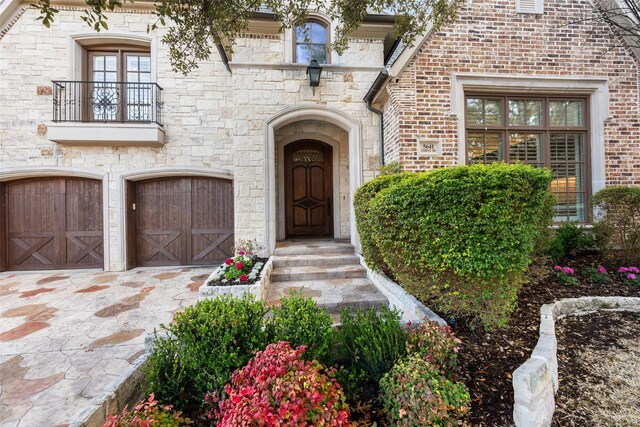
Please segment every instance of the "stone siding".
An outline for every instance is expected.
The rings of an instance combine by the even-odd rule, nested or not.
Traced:
[[[385,136],[386,160],[400,160],[406,170],[416,171],[459,164],[459,155],[457,119],[451,115],[451,85],[452,73],[493,74],[503,76],[560,76],[580,78],[593,77],[608,79],[610,119],[605,123],[605,171],[607,184],[640,185],[640,98],[638,60],[605,24],[588,20],[580,24],[568,24],[591,13],[592,7],[587,1],[579,0],[568,3],[557,0],[544,0],[544,15],[517,14],[515,0],[466,0],[461,3],[456,23],[446,27],[428,38],[401,74],[393,78],[388,86],[389,98],[385,106],[389,122]],[[440,142],[442,154],[435,156],[418,155],[418,141],[423,138]]]
[[[378,167],[378,117],[367,109],[362,99],[381,68],[363,69],[361,63],[349,64],[362,55],[375,59],[368,64],[382,67],[383,43],[356,43],[357,55],[347,54],[341,59],[339,68],[325,68],[320,86],[313,92],[309,85],[305,65],[285,64],[285,35],[248,35],[239,39],[232,58],[241,65],[228,72],[214,48],[209,61],[204,61],[188,77],[172,71],[166,47],[160,42],[162,30],[148,34],[147,25],[156,21],[150,12],[130,10],[109,14],[109,30],[100,34],[133,34],[154,39],[155,47],[155,80],[164,90],[162,112],[165,134],[165,146],[158,147],[70,146],[48,141],[45,129],[52,116],[52,94],[43,88],[51,87],[51,80],[72,80],[71,35],[95,33],[80,20],[82,13],[80,8],[62,7],[49,30],[36,21],[37,11],[30,7],[17,19],[0,40],[0,167],[5,173],[17,168],[60,167],[104,173],[108,178],[108,207],[104,210],[109,219],[110,270],[123,269],[122,240],[123,236],[118,211],[121,198],[120,174],[166,167],[184,169],[186,175],[190,169],[202,169],[228,173],[233,176],[235,197],[235,239],[255,239],[265,247],[265,121],[285,109],[297,106],[319,105],[341,111],[361,123],[363,170],[364,181],[373,178]]]

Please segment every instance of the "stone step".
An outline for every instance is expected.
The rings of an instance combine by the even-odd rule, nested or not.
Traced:
[[[366,278],[367,274],[365,268],[359,265],[323,266],[302,266],[282,267],[274,268],[271,274],[271,282],[294,282],[320,280],[342,279],[361,278]]]
[[[273,262],[274,268],[283,267],[306,266],[327,266],[350,265],[359,265],[359,258],[355,255],[339,254],[341,255],[299,255],[277,256],[273,256]]]
[[[279,242],[274,252],[274,256],[307,255],[342,255],[346,254],[350,255],[354,255],[354,247],[349,243],[345,242],[327,241],[292,242]]]
[[[340,313],[343,308],[349,308],[356,309],[360,308],[367,309],[371,307],[378,308],[388,306],[388,299],[366,278],[350,279],[313,280],[298,282],[272,282],[267,292],[267,304],[272,305],[279,305],[281,298],[295,292],[314,299],[319,307],[326,309],[329,314],[336,315]],[[334,316],[334,320],[339,320],[339,317]]]

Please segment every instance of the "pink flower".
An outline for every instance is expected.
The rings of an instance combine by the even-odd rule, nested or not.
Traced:
[[[640,269],[634,266],[630,266],[632,267],[628,267],[628,271],[632,273],[638,274],[640,273]]]
[[[239,278],[240,281],[243,282],[247,282],[248,280],[248,276],[246,275],[241,275]]]
[[[562,267],[562,272],[568,275],[574,275],[575,272],[574,269],[573,269],[569,267],[564,267],[563,269]]]
[[[630,273],[627,275],[627,279],[634,280],[635,280],[637,276],[635,275],[637,274]]]
[[[618,272],[623,273],[627,272],[630,270],[626,267],[620,267],[618,270]]]
[[[557,271],[561,271],[562,269],[563,268],[559,265],[557,265],[552,268]]]
[[[236,269],[241,270],[243,267],[244,266],[242,262],[237,262],[235,265]]]
[[[245,253],[245,251],[241,250],[239,251],[238,252],[239,255],[244,255]]]
[[[597,269],[597,272],[601,274],[605,274],[607,272],[605,268],[601,265],[599,265]]]
[[[232,258],[229,258],[225,260],[225,264],[228,265],[232,265],[234,261]]]

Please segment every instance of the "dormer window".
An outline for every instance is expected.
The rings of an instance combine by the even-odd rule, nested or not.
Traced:
[[[329,33],[327,24],[313,20],[295,28],[295,42],[294,46],[295,62],[298,63],[309,64],[314,58],[318,63],[323,64],[329,63],[328,46]]]

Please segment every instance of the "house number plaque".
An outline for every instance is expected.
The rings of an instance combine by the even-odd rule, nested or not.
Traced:
[[[441,151],[440,141],[434,140],[428,140],[427,139],[419,141],[418,147],[419,155],[430,156],[439,155]]]

